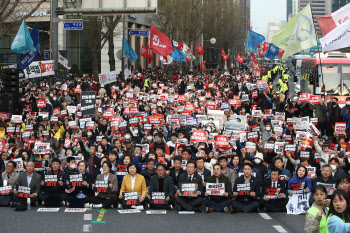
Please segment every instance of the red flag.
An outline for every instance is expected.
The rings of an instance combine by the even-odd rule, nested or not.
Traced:
[[[236,61],[240,63],[244,63],[244,57],[242,56],[238,53],[237,54]]]
[[[248,23],[247,30],[251,30],[251,27],[249,21]]]
[[[226,63],[227,60],[228,58],[228,54],[227,56],[223,48],[222,50],[221,50],[221,55]]]
[[[259,49],[258,54],[259,52],[259,57],[264,57],[265,55],[263,49]]]
[[[148,44],[147,45],[146,52],[146,56],[148,59],[148,64],[152,63],[153,59],[152,55],[150,54],[150,50]]]
[[[282,57],[284,53],[284,50],[280,48],[279,47],[279,52],[277,56],[278,56]]]
[[[141,53],[140,55],[143,57],[147,57],[147,53],[146,49],[142,44]],[[147,44],[147,46],[148,46],[148,45]]]
[[[183,44],[179,42],[178,43],[178,50],[181,52],[183,48]]]
[[[257,48],[260,48],[261,46],[261,44],[259,44],[258,43]]]
[[[198,44],[197,45],[197,52],[199,55],[203,55],[204,53],[204,51],[202,45]]]
[[[205,72],[205,66],[206,62],[205,61],[201,63],[200,69],[204,72]]]
[[[266,52],[268,51],[270,43],[264,42],[263,45],[263,51]]]
[[[164,57],[166,57],[172,53],[173,49],[170,39],[156,28],[155,28],[153,24],[151,22],[151,30],[150,34],[151,40],[151,45],[150,47],[153,52],[160,55]]]

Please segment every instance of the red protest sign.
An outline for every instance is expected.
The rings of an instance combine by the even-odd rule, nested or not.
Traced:
[[[130,109],[130,113],[128,114],[132,114],[132,115],[140,113],[139,112],[138,107],[131,107]]]
[[[57,108],[53,109],[53,116],[59,116],[60,114],[60,108]]]
[[[9,119],[9,113],[0,112],[0,119],[5,120]]]
[[[335,129],[334,133],[337,134],[345,134],[346,130],[346,123],[344,122],[336,122],[335,127]]]
[[[45,108],[46,106],[46,101],[44,100],[37,100],[36,103],[37,103],[37,107],[40,108]]]
[[[2,152],[5,148],[5,140],[0,140],[0,152]]]
[[[185,95],[179,95],[178,97],[178,101],[186,101],[186,99]]]
[[[242,100],[240,99],[230,99],[229,101],[230,105],[237,106],[241,106],[242,104]]]
[[[192,103],[186,103],[185,106],[184,110],[187,112],[191,112],[195,110],[194,104]]]
[[[309,97],[309,94],[307,93],[301,93],[299,97],[299,102],[307,102]]]
[[[109,109],[107,110],[105,110],[103,114],[103,117],[111,117],[113,114],[113,110]]]
[[[161,126],[162,124],[162,118],[163,120],[162,116],[154,115],[149,115],[148,118],[148,124],[151,124],[157,126]]]
[[[321,96],[319,95],[311,95],[310,98],[310,103],[313,104],[320,104]]]
[[[258,96],[258,91],[257,90],[253,90],[252,93],[252,98],[257,98]]]
[[[300,150],[305,150],[307,148],[312,148],[312,144],[313,144],[312,140],[308,138],[302,138]]]
[[[113,132],[113,136],[115,140],[116,139],[122,142],[125,141],[124,132]]]
[[[198,142],[206,142],[207,140],[206,136],[206,132],[202,130],[194,130],[192,135],[191,137],[191,141]]]
[[[223,135],[218,135],[215,137],[216,145],[214,145],[218,148],[224,147],[228,147],[230,146],[228,137]]]

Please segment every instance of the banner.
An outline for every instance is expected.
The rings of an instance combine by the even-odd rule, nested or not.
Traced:
[[[38,62],[36,61],[31,63],[27,68],[23,70],[26,79],[31,78],[43,77],[52,75],[56,74],[54,72],[54,62],[53,60],[49,60],[47,61],[42,61]]]
[[[202,130],[194,130],[190,139],[191,141],[196,142],[206,142],[207,140],[206,136],[206,132]]]
[[[275,45],[272,43],[271,43],[268,50],[265,54],[265,57],[271,60],[273,60],[279,53],[279,48]]]
[[[60,54],[59,50],[58,53],[58,62],[62,65],[67,69],[69,70],[72,68],[68,66],[68,60]]]
[[[99,74],[99,79],[100,85],[104,85],[118,81],[117,80],[117,76],[116,71],[110,71],[112,72],[103,73]]]
[[[81,93],[81,110],[83,115],[95,115],[96,97],[96,92],[90,91],[85,91]]]
[[[173,61],[186,61],[186,56],[182,53],[176,48],[174,48],[173,52],[172,50],[171,56],[173,59]]]
[[[257,53],[257,48],[258,44],[259,44],[265,40],[265,37],[262,35],[255,32],[251,30],[248,30],[247,47],[247,53]]]
[[[151,44],[150,49],[155,53],[160,55],[164,57],[166,57],[172,53],[173,49],[170,39],[156,28],[155,28],[153,24],[151,22],[151,27],[150,34]]]
[[[138,58],[138,56],[133,49],[125,37],[124,36],[123,51],[123,55],[121,56],[128,58],[131,62],[135,62]]]
[[[285,51],[282,57],[283,60],[292,55],[300,51],[305,49],[309,49],[310,47],[317,46],[317,42],[314,27],[313,21],[310,4],[309,4],[303,9],[285,25],[278,31],[272,39],[272,43]]]
[[[344,23],[343,23],[327,34],[327,35],[320,39],[320,42],[322,46],[322,52],[324,52],[341,49],[341,48],[345,48],[350,46],[350,20],[348,20]]]
[[[17,67],[21,70],[23,70],[37,58],[40,54],[40,50],[39,33],[38,27],[37,23],[36,23],[32,30],[30,34],[32,40],[35,47],[35,51],[27,51],[20,54],[17,61]]]
[[[349,19],[350,19],[350,4],[348,4],[346,5],[333,13],[320,17],[319,17],[316,19],[323,34],[323,36],[325,36],[337,27],[339,26],[345,22]]]
[[[34,46],[33,41],[29,32],[26,24],[24,20],[23,20],[21,25],[13,42],[11,46],[11,50],[17,53],[26,53],[29,51],[33,51],[35,52],[36,50]]]

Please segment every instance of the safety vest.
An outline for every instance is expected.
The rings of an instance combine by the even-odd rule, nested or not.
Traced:
[[[288,92],[288,85],[286,83],[282,83],[281,87],[280,92],[285,93],[287,90]]]
[[[145,79],[144,83],[144,87],[149,87],[149,80],[148,79],[149,78]]]
[[[283,84],[283,80],[281,79],[280,79],[278,81],[278,85],[279,83],[282,87]]]
[[[268,76],[266,75],[265,74],[262,78],[262,80],[268,81]]]
[[[328,230],[328,220],[330,219],[326,218],[322,213],[322,215],[319,226],[318,231],[320,233],[326,233],[330,232]],[[308,214],[312,214],[315,218],[316,217],[318,212],[321,212],[316,207],[312,206],[308,211],[308,213],[306,215],[307,218]],[[328,208],[327,209],[328,211]]]
[[[288,81],[290,77],[288,74],[284,74],[283,77],[283,79]]]
[[[267,73],[268,78],[271,78],[271,71],[270,69]]]

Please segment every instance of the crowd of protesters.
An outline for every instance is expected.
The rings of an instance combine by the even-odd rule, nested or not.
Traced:
[[[300,93],[288,93],[288,73],[283,66],[263,68],[261,78],[255,78],[246,70],[213,75],[182,72],[167,77],[160,68],[134,71],[129,77],[118,76],[116,82],[102,85],[92,77],[71,75],[49,87],[46,78],[35,84],[25,80],[20,87],[20,118],[1,113],[0,130],[1,149],[0,168],[0,205],[26,209],[28,199],[32,205],[106,208],[123,208],[128,209],[161,208],[201,212],[204,204],[206,212],[245,212],[262,211],[285,212],[289,197],[295,193],[312,193],[311,206],[306,218],[305,232],[327,232],[327,222],[331,232],[345,232],[350,221],[349,204],[350,181],[349,174],[350,165],[348,157],[350,97],[346,99],[346,106],[339,106],[337,97],[322,95],[319,102],[313,103],[308,99],[301,101],[298,97]],[[96,94],[96,112],[92,115],[84,115],[81,109],[81,94],[93,90]],[[207,184],[222,184],[218,194],[208,190]],[[335,184],[331,193],[322,184]],[[340,134],[336,126],[344,122],[345,128]]]

